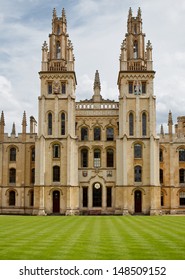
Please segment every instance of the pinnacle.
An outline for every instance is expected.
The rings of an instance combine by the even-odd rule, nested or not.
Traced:
[[[98,70],[96,70],[94,82],[94,90],[97,86],[100,90],[101,88],[100,79]]]

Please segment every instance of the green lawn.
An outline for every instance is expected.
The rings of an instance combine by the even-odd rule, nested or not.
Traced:
[[[152,260],[165,260],[174,259],[185,260],[185,216],[161,216],[157,217],[143,216],[75,216],[71,217],[57,216],[47,216],[43,217],[31,216],[0,216],[0,259],[3,260],[59,260],[113,260],[145,259]]]

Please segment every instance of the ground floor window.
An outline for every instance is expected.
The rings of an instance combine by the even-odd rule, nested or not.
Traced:
[[[32,190],[31,189],[29,194],[30,196],[30,205],[31,207],[34,206],[34,191]]]
[[[112,207],[112,187],[107,187],[107,207]]]
[[[161,206],[164,206],[164,194],[165,193],[161,192]]]
[[[15,200],[16,194],[15,196],[15,191],[10,191],[9,194],[9,206],[15,206]]]
[[[93,186],[93,207],[102,207],[102,185],[101,187],[100,183],[95,183]]]
[[[180,206],[185,206],[185,191],[181,191],[179,194],[179,197],[180,201],[179,202]]]
[[[84,207],[88,207],[88,187],[83,187],[82,190],[82,206]]]

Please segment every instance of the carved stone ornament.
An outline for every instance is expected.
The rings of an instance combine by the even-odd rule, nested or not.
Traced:
[[[53,90],[54,94],[59,94],[60,92],[60,85],[59,81],[55,81],[53,86]]]

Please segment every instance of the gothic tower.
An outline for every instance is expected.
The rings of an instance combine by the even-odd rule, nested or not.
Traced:
[[[35,212],[41,215],[47,213],[55,213],[72,214],[78,212],[78,181],[77,148],[75,130],[75,99],[76,77],[74,69],[74,62],[73,47],[71,42],[67,33],[67,23],[64,9],[63,8],[61,17],[57,17],[56,9],[53,9],[52,32],[49,36],[49,48],[45,40],[42,49],[42,61],[41,70],[39,74],[41,82],[41,93],[39,97],[39,109],[38,138],[36,144],[36,170],[35,193]]]
[[[153,90],[153,85],[154,73],[152,59],[152,47],[150,41],[145,45],[145,35],[142,30],[142,23],[141,12],[140,7],[135,18],[130,7],[128,18],[127,27],[127,31],[121,47],[120,64],[120,69],[118,77],[119,97],[119,137],[117,141],[117,174],[116,207],[119,211],[123,204],[123,213],[131,212],[132,213],[149,213],[154,214],[159,210],[160,204],[159,171],[158,154],[159,156],[158,148],[159,149],[158,139],[156,135],[156,99]]]

